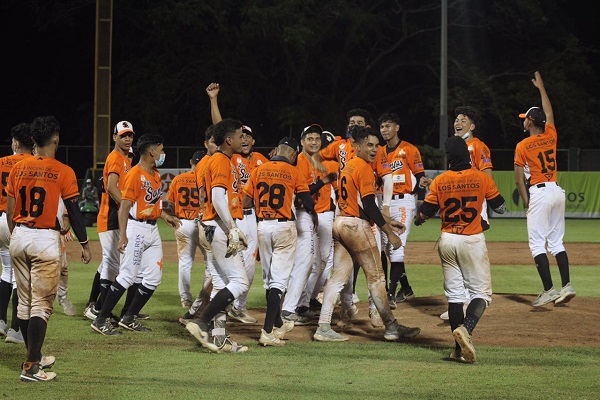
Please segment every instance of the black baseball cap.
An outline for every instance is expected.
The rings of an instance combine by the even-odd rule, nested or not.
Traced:
[[[199,150],[194,153],[191,159],[193,163],[197,163],[203,158],[204,154],[205,153],[201,150]]]
[[[531,119],[536,125],[544,125],[546,122],[546,115],[543,110],[538,107],[532,107],[525,113],[519,114],[519,117],[524,119],[527,118]]]
[[[282,139],[281,139],[278,144],[281,145],[283,144],[288,146],[295,150],[295,151],[299,152],[299,144],[297,140],[291,137],[286,137]]]

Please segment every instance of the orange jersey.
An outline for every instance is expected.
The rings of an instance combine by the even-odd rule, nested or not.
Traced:
[[[137,220],[156,220],[160,217],[161,213],[162,185],[160,174],[155,168],[151,174],[143,169],[138,164],[131,169],[126,175],[122,190],[122,200],[128,200],[134,202],[129,212],[132,217]]]
[[[244,192],[254,200],[256,214],[258,218],[269,219],[285,218],[291,220],[293,219],[292,208],[293,206],[294,193],[309,192],[307,181],[304,175],[294,166],[285,161],[275,160],[271,160],[257,167],[251,174],[247,184],[244,187]]]
[[[442,220],[442,231],[455,234],[470,235],[482,233],[481,212],[483,201],[495,198],[500,194],[491,176],[472,168],[461,171],[447,171],[437,176],[431,183],[425,202],[436,205],[440,208],[440,216]]]
[[[199,189],[197,185],[195,171],[190,171],[179,174],[172,179],[167,197],[168,201],[174,204],[175,208],[174,210],[176,215],[181,219],[193,220],[197,218],[200,212],[200,204]]]
[[[119,229],[118,220],[118,209],[119,205],[112,198],[109,194],[107,189],[108,181],[108,176],[113,173],[118,175],[118,188],[122,190],[126,174],[132,169],[131,160],[125,155],[115,149],[108,156],[105,162],[103,173],[103,191],[101,195],[100,207],[97,219],[97,232],[106,232],[104,231]]]
[[[398,146],[392,149],[387,147],[383,147],[388,165],[392,172],[393,194],[407,194],[413,192],[417,183],[414,175],[420,173],[424,173],[424,168],[420,153],[417,147],[405,141],[401,141]]]
[[[242,185],[245,185],[247,182],[253,169],[260,165],[269,161],[265,156],[258,152],[252,152],[252,158],[250,159],[239,154],[234,154],[232,157],[232,161],[238,171]]]
[[[319,179],[323,179],[329,172],[337,172],[339,164],[336,162],[328,160],[324,161],[323,164],[327,169],[327,173],[322,173],[315,169],[307,156],[303,153],[298,154],[296,166],[298,169],[306,179],[308,185],[315,184]],[[314,208],[317,213],[319,213],[331,210],[331,202],[332,184],[325,184],[318,192],[312,195],[312,197],[315,203]]]
[[[472,138],[467,144],[468,148],[471,158],[472,167],[478,170],[482,171],[486,169],[492,169],[493,167],[491,159],[491,154],[489,149],[487,145],[483,142],[477,138]]]
[[[541,134],[528,137],[517,144],[514,159],[514,164],[525,168],[526,175],[530,175],[530,184],[534,185],[545,182],[557,182],[557,163],[556,158],[557,134],[555,126],[551,124],[545,124],[545,131]]]
[[[337,140],[331,143],[325,148],[320,150],[319,153],[324,160],[333,160],[339,162],[339,169],[342,170],[346,165],[350,159],[354,158],[356,153],[356,149],[352,145],[351,139],[340,139],[342,140]]]
[[[13,219],[15,223],[21,223],[35,228],[60,230],[60,222],[64,214],[64,204],[62,200],[68,200],[79,196],[77,179],[72,168],[53,158],[38,156],[33,156],[25,158],[14,166],[8,177],[7,196],[15,198],[15,208]]]
[[[341,216],[348,216],[360,218],[362,213],[362,203],[361,198],[376,193],[375,178],[371,165],[361,158],[357,157],[349,161],[345,168],[341,172],[340,178],[338,184],[338,203],[339,211]]]
[[[18,154],[6,156],[1,158],[0,159],[1,188],[0,193],[0,212],[6,212],[7,199],[6,198],[7,194],[6,192],[7,180],[10,172],[15,164],[20,161],[33,155],[27,153],[18,153]]]
[[[200,196],[202,196],[201,201],[200,212],[203,214],[205,210],[207,198],[206,199],[205,180],[206,167],[210,158],[210,155],[206,154],[196,165],[195,171],[197,188],[198,186]]]
[[[212,187],[221,187],[225,189],[227,194],[228,205],[232,219],[243,219],[243,210],[240,197],[241,186],[238,172],[230,158],[222,152],[218,151],[209,158],[204,175],[204,186],[206,202],[205,203],[205,210],[202,220],[204,221],[213,220],[219,217],[214,206],[212,198]]]

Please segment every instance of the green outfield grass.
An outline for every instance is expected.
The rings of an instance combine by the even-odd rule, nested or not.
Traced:
[[[176,263],[165,263],[163,281],[144,311],[153,317],[145,323],[154,330],[148,333],[127,332],[120,337],[104,337],[90,330],[90,321],[81,316],[98,263],[95,259],[89,266],[76,261],[70,263],[70,295],[77,308],[78,316],[66,317],[57,303],[50,322],[43,352],[58,357],[54,370],[58,375],[57,382],[26,384],[18,381],[20,363],[24,360],[24,347],[0,342],[0,399],[36,398],[41,399],[208,399],[212,398],[233,399],[458,399],[598,399],[596,379],[600,374],[600,348],[515,348],[478,346],[478,351],[486,354],[475,366],[444,361],[449,348],[405,343],[338,343],[288,342],[284,348],[263,348],[251,342],[249,352],[242,354],[212,354],[204,352],[190,335],[174,321],[184,312],[179,305]],[[535,268],[524,269],[520,266],[500,265],[492,267],[494,291],[498,293],[529,293],[540,285]],[[442,276],[438,265],[409,265],[408,270],[412,285],[419,287],[419,296],[442,295]],[[597,268],[572,266],[572,278],[579,297],[600,297]],[[525,225],[523,220],[493,220],[493,227],[486,235],[489,241],[526,240]],[[567,241],[600,242],[594,228],[599,221],[567,220]],[[440,220],[432,220],[413,230],[411,240],[437,240]],[[265,308],[260,269],[257,265],[256,278],[249,294],[248,308]],[[193,290],[198,291],[203,267],[199,264],[194,268]],[[362,299],[367,297],[364,277],[358,281],[357,292]],[[161,226],[164,240],[173,240],[170,228]]]

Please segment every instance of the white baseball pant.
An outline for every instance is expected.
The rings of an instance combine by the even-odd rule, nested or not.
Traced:
[[[306,283],[311,270],[314,258],[314,226],[310,214],[304,210],[296,209],[296,216],[297,240],[296,250],[293,267],[289,278],[287,291],[282,306],[282,311],[294,312],[299,303],[300,298],[306,286]]]
[[[13,289],[16,288],[16,280],[13,271],[12,263],[9,251],[10,241],[10,233],[5,212],[4,211],[0,217],[0,255],[2,266],[1,276],[1,280],[12,284]]]
[[[402,222],[406,227],[405,232],[399,236],[402,241],[402,246],[394,250],[391,246],[385,234],[382,235],[382,245],[389,257],[391,262],[404,262],[405,254],[405,248],[415,214],[416,210],[416,199],[414,195],[408,194],[404,194],[404,198],[400,199],[395,194],[390,203],[390,215],[391,219]]]
[[[249,283],[244,264],[243,256],[240,252],[227,258],[225,256],[227,249],[227,236],[223,230],[215,220],[202,222],[206,225],[215,227],[213,238],[210,244],[210,251],[207,251],[207,271],[211,273],[213,284],[213,290],[211,298],[220,290],[226,287],[232,294],[235,299],[249,289]],[[236,220],[236,225],[240,220]]]
[[[191,272],[197,248],[200,248],[198,232],[198,225],[196,220],[180,219],[181,225],[175,231],[175,236],[177,244],[178,258],[178,287],[181,301],[191,301],[195,298],[191,292]]]
[[[162,278],[162,267],[163,255],[162,244],[157,225],[151,225],[147,223],[134,220],[128,220],[126,235],[128,239],[128,243],[124,253],[122,254],[119,272],[115,279],[123,288],[127,289],[134,283],[140,283],[147,288],[154,291],[160,285]]]
[[[255,255],[258,243],[257,232],[257,221],[254,209],[244,209],[244,219],[236,221],[238,226],[246,236],[248,248],[242,252],[242,254],[250,288],[254,280],[256,261]],[[234,306],[239,310],[245,310],[247,306],[246,305],[248,292],[245,292],[235,299]]]
[[[295,259],[297,238],[297,229],[294,221],[263,220],[258,222],[258,246],[261,257],[261,261],[264,285],[266,289],[278,289],[283,293],[285,292],[294,264],[293,260]]]
[[[328,268],[328,262],[333,251],[333,242],[332,231],[334,215],[333,211],[318,213],[318,225],[317,230],[314,234],[313,240],[315,244],[314,259],[313,265],[304,290],[299,302],[299,306],[308,306],[311,298],[316,297],[327,279],[331,271],[332,261]]]
[[[470,301],[476,298],[484,299],[489,307],[492,299],[492,291],[490,265],[484,233],[472,235],[461,235],[442,232],[438,247],[438,252],[441,260],[444,279],[444,291],[449,303],[463,303],[465,299],[465,288],[469,294]]]
[[[529,241],[529,246],[533,257],[546,253],[546,243],[548,251],[554,256],[565,250],[563,243],[563,239],[565,231],[565,191],[555,182],[546,182],[542,185],[534,185],[529,188],[530,196],[529,207],[527,211],[527,225]]]

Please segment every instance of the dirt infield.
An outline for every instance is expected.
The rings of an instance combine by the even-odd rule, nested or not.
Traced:
[[[600,319],[598,315],[600,299],[577,297],[565,306],[555,308],[552,304],[534,309],[531,305],[535,295],[494,294],[492,304],[476,328],[473,339],[476,345],[490,345],[511,347],[600,346]],[[422,332],[413,342],[434,346],[451,346],[453,342],[448,323],[440,319],[439,315],[446,310],[446,301],[444,296],[420,297],[398,305],[394,313],[401,324],[420,327]],[[531,264],[532,260],[527,243],[488,243],[488,249],[492,265]],[[359,305],[359,312],[352,327],[346,331],[352,342],[383,341],[383,328],[371,328],[368,316],[368,302],[362,301]],[[600,244],[566,244],[571,265],[585,265],[600,266]],[[258,340],[265,310],[258,309],[249,311],[260,322],[252,325],[230,323],[230,331],[234,339],[241,343],[250,343]],[[407,264],[436,264],[440,261],[432,242],[423,243],[413,242],[407,257]],[[286,335],[287,340],[310,341],[317,325],[316,319],[312,325],[295,327],[293,331]],[[175,242],[163,242],[165,262],[177,262]],[[100,259],[100,247],[98,242],[92,242],[94,259]],[[337,323],[338,310],[336,309],[332,323]],[[555,261],[550,256],[551,266],[555,269]],[[71,257],[76,257],[76,248],[71,248],[74,252]]]

